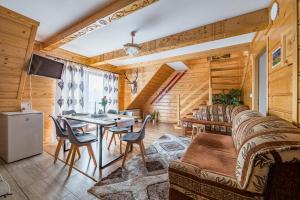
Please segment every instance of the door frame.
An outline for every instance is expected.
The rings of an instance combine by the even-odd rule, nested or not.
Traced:
[[[252,61],[253,66],[252,77],[252,110],[259,111],[259,59],[261,55],[265,52],[266,54],[266,68],[267,66],[266,73],[266,97],[266,108],[267,114],[266,112],[267,116],[269,112],[269,52],[267,48],[269,46],[267,45],[265,46],[264,46],[259,50],[257,54],[253,54],[251,59]],[[267,42],[268,44],[268,39]]]

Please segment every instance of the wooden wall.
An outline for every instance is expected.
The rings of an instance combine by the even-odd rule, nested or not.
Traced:
[[[45,143],[49,143],[54,141],[54,130],[53,123],[48,116],[53,113],[55,109],[54,105],[55,99],[55,88],[56,90],[55,80],[50,78],[35,76],[28,76],[26,80],[25,87],[22,96],[23,100],[32,100],[32,106],[33,110],[35,110],[40,111],[44,113],[44,141]],[[31,94],[31,99],[30,97]]]
[[[141,91],[144,87],[157,71],[161,65],[154,65],[152,66],[144,67],[140,67],[138,68],[138,72],[139,76],[137,80],[138,82],[138,89],[136,94],[132,94],[131,92],[131,88],[126,79],[125,80],[124,72],[120,72],[120,77],[119,86],[121,86],[119,89],[119,110],[126,109],[134,99]],[[126,70],[127,77],[132,81],[135,77],[136,71],[136,69],[128,69],[130,70]]]
[[[31,87],[32,105],[33,109],[44,112],[45,129],[44,136],[44,142],[50,141],[52,130],[52,125],[47,116],[54,111],[55,85],[55,80],[36,76],[29,77],[27,74],[27,70],[30,58],[32,54],[35,36],[36,34],[38,23],[24,16],[18,14],[3,7],[0,7],[0,112],[7,111],[20,111],[20,104],[22,100],[30,100],[30,79],[31,79]]]
[[[184,63],[190,67],[190,68],[187,72],[175,85],[160,101],[156,101],[153,105],[149,100],[143,108],[143,113],[152,112],[155,110],[159,112],[159,121],[163,122],[172,123],[177,122],[177,114],[178,100],[178,96],[180,96],[181,108],[181,114],[189,112],[199,105],[202,104],[206,104],[208,101],[208,90],[209,86],[208,82],[209,72],[209,65],[206,59],[197,59],[188,61]],[[164,88],[162,86],[158,92]]]
[[[275,21],[271,23],[267,30],[258,32],[252,43],[252,49],[248,60],[249,65],[245,69],[245,77],[243,86],[244,100],[245,103],[257,111],[258,106],[257,89],[258,84],[257,81],[257,58],[265,48],[267,53],[268,77],[267,76],[268,92],[267,96],[268,98],[268,114],[278,116],[289,121],[293,121],[298,123],[297,110],[297,79],[298,81],[297,75],[298,64],[297,55],[298,57],[297,46],[297,0],[278,0],[279,6],[279,14]],[[280,46],[282,49],[282,60],[280,65],[274,68],[272,66],[272,52]]]
[[[159,93],[164,89],[168,82],[170,82],[177,72],[169,73],[159,73],[160,75],[155,74],[158,72],[159,66],[145,66],[139,68],[140,77],[139,84],[139,92],[145,89],[145,87],[150,80],[157,76],[159,77],[164,76],[164,83],[158,81],[154,81],[155,86],[151,86],[157,90],[150,92],[154,94],[150,97],[145,98],[138,104],[138,108],[142,109],[144,113],[149,113],[155,110],[159,112],[159,121],[171,123],[177,122],[178,117],[178,103],[180,100],[180,113],[181,117],[190,112],[201,104],[209,104],[209,85],[211,84],[212,93],[216,94],[234,88],[239,89],[241,86],[241,82],[243,73],[243,69],[245,65],[245,57],[244,52],[232,53],[232,57],[228,60],[224,61],[209,62],[207,57],[187,60],[183,62],[190,68],[187,71],[168,93],[161,98],[158,98],[153,104],[152,102]],[[135,99],[136,95],[132,95],[128,84],[125,80],[124,85],[120,84],[124,87],[124,92],[120,87],[119,105],[123,105],[120,102],[124,102],[124,107],[127,108]],[[127,70],[127,74],[133,75],[136,69]],[[122,99],[122,94],[124,94],[124,99]],[[210,82],[210,77],[212,81]]]
[[[25,78],[28,62],[30,58],[32,52],[34,39],[35,38],[38,22],[32,20],[24,16],[20,15],[1,6],[0,7],[0,111],[16,111],[20,110],[20,106],[22,90],[24,86]]]

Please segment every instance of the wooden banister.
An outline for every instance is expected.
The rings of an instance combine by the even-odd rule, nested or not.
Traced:
[[[170,91],[183,76],[187,71],[183,71],[185,72],[178,72],[171,80],[167,85],[168,86],[164,87],[162,91],[152,100],[151,104],[152,104],[157,101],[158,102]]]

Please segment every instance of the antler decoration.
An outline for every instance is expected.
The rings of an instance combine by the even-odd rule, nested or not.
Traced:
[[[135,77],[133,81],[130,81],[126,74],[126,72],[124,72],[125,77],[127,81],[128,81],[131,86],[131,93],[133,94],[137,93],[137,89],[138,85],[137,86],[138,72],[138,68],[137,68]]]

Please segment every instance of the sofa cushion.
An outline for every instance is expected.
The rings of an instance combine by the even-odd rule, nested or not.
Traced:
[[[237,128],[236,134],[234,138],[238,156],[237,158],[236,171],[236,178],[241,188],[251,192],[259,193],[263,193],[266,185],[271,164],[285,162],[300,162],[300,129],[294,126],[290,123],[277,117],[270,116],[268,117],[254,117],[241,123]]]
[[[216,134],[201,133],[197,135],[188,148],[181,160],[183,162],[191,164],[201,169],[214,172],[215,173],[231,177],[235,177],[235,173],[236,153],[231,136],[220,135]]]
[[[252,110],[245,110],[235,115],[232,125],[232,135],[233,141],[235,145],[236,149],[238,149],[240,144],[242,143],[243,135],[244,135],[246,131],[248,123],[243,123],[249,120],[253,120],[255,118],[261,118],[264,116],[260,113]]]

